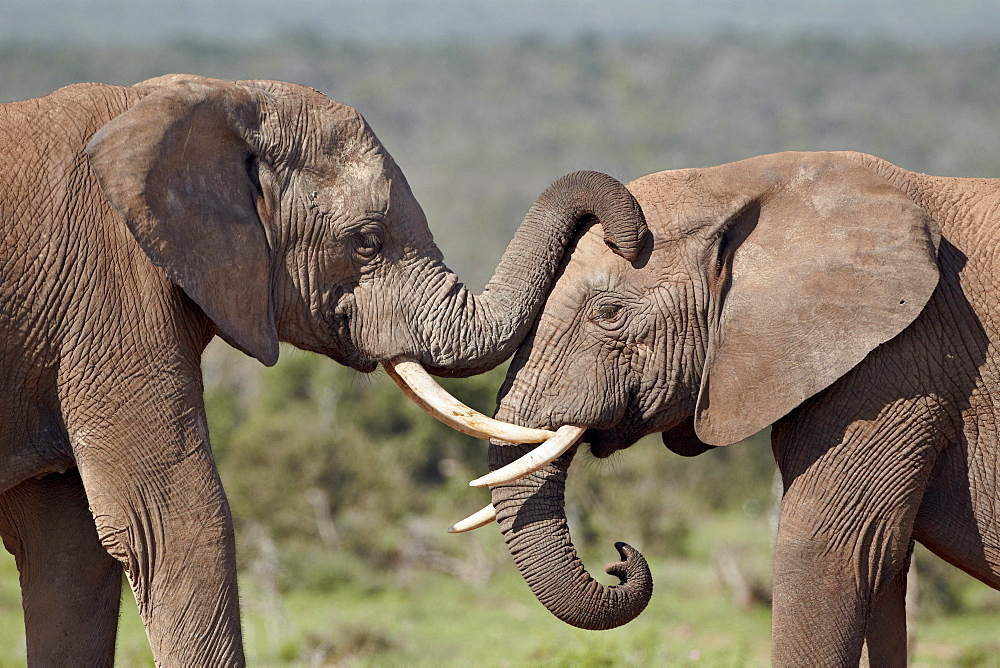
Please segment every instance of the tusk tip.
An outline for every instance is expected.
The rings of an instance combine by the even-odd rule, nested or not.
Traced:
[[[465,519],[457,522],[448,529],[448,533],[454,534],[467,532],[484,526],[496,520],[496,511],[491,503],[484,508]]]

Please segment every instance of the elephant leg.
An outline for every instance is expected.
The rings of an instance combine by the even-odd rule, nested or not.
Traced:
[[[121,590],[121,567],[101,546],[78,472],[72,470],[64,474],[52,474],[39,479],[29,479],[0,496],[0,528],[5,546],[15,557],[19,570],[23,601],[28,662],[32,665],[113,666]]]
[[[902,567],[874,603],[865,634],[865,642],[861,665],[891,668],[897,667],[904,668],[907,664],[908,647],[906,597],[908,576],[912,556],[913,544],[911,540],[908,554]]]
[[[134,594],[157,665],[244,665],[237,588],[234,533],[230,510],[209,448],[204,414],[198,394],[184,411],[175,409],[164,417],[165,407],[137,400],[122,408],[113,420],[106,418],[100,430],[93,429],[84,442],[74,444],[78,465],[103,547],[123,565]],[[160,397],[170,397],[170,388],[161,388]]]
[[[890,588],[905,559],[906,547],[899,545],[894,536],[907,531],[903,525],[883,520],[868,521],[864,527],[842,534],[811,534],[788,520],[783,512],[775,551],[772,644],[774,663],[778,666],[806,665],[855,666],[860,662],[869,617],[878,607],[877,602]],[[893,629],[887,617],[885,623],[876,625],[879,633],[905,634],[905,626]],[[885,605],[893,603],[897,597],[890,594]]]
[[[872,631],[885,636],[870,650],[892,652],[906,634],[900,610],[904,580],[897,580],[907,563],[914,520],[937,450],[933,436],[924,439],[904,438],[904,425],[876,421],[835,426],[824,435],[821,418],[814,425],[781,423],[771,432],[785,487],[774,559],[773,658],[776,665],[858,666],[870,617],[878,620]],[[916,413],[895,406],[884,409],[889,416],[907,416]]]

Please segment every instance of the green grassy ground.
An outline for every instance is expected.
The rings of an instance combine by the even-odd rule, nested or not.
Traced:
[[[442,574],[422,571],[405,584],[392,586],[354,584],[331,596],[299,591],[283,595],[279,605],[264,605],[266,598],[250,583],[244,582],[244,626],[248,660],[253,665],[452,666],[647,666],[654,665],[769,666],[769,612],[765,606],[742,612],[734,609],[709,572],[700,572],[683,563],[655,565],[667,592],[658,592],[643,615],[630,625],[613,631],[596,633],[571,628],[554,619],[535,601],[512,568],[481,587],[472,586]],[[152,665],[132,603],[124,608],[119,654],[120,665]],[[670,572],[679,582],[666,583]]]
[[[699,666],[769,666],[770,610],[762,603],[740,610],[710,555],[722,546],[739,544],[748,535],[763,535],[753,523],[721,519],[695,538],[689,558],[650,562],[658,586],[649,607],[636,621],[620,629],[599,633],[576,630],[557,621],[538,605],[511,566],[502,563],[483,584],[471,584],[432,569],[362,575],[325,593],[309,589],[269,590],[248,573],[241,576],[245,639],[250,665],[417,666]],[[996,607],[977,604],[975,612],[922,614],[916,629],[917,641],[912,663],[917,666],[999,666],[1000,651]],[[10,556],[0,555],[0,666],[24,665],[24,644],[16,571]],[[131,594],[125,592],[118,651],[118,666],[153,665]],[[766,563],[753,553],[742,562],[750,579],[766,576]],[[971,584],[972,592],[964,595],[996,600],[995,593]],[[602,555],[586,559],[595,571]]]

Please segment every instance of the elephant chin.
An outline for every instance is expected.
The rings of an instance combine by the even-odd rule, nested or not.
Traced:
[[[601,429],[589,428],[582,439],[589,444],[592,455],[597,458],[606,458],[618,451],[630,447],[642,436],[637,436],[617,428],[611,429]]]
[[[359,356],[349,358],[340,362],[355,370],[366,374],[373,373],[379,366],[378,362]]]
[[[365,354],[348,341],[331,347],[314,347],[298,343],[294,344],[298,347],[318,353],[330,358],[337,362],[354,370],[366,374],[374,372],[379,366],[378,362]]]

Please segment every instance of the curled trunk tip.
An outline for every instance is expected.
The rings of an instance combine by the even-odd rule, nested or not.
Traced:
[[[593,216],[603,228],[605,244],[614,252],[631,262],[641,253],[648,231],[643,212],[638,202],[628,189],[615,178],[603,173],[594,171],[581,171],[568,174],[554,182],[543,196],[551,192],[565,198],[577,188],[581,190],[574,193],[574,199],[582,204],[576,214],[578,219],[584,216]]]
[[[639,615],[646,607],[652,595],[653,583],[648,565],[641,553],[625,543],[615,543],[622,560],[607,565],[606,571],[620,579],[620,585],[609,586],[596,581],[586,570],[572,542],[564,511],[564,495],[567,469],[576,451],[575,446],[546,467],[521,479],[492,488],[493,503],[505,542],[522,576],[540,602],[556,617],[575,627],[591,630],[606,630],[624,625]],[[490,446],[490,467],[496,469],[516,459],[527,451],[527,447],[494,442]]]
[[[648,577],[649,591],[648,602],[652,589],[652,580],[648,565],[644,557],[639,551],[622,541],[618,541],[614,544],[621,557],[621,561],[609,563],[604,569],[607,574],[618,577],[622,583],[641,577]]]
[[[608,586],[596,581],[580,566],[575,578],[566,582],[554,592],[549,584],[536,587],[529,579],[529,584],[541,603],[559,619],[575,627],[587,630],[608,630],[620,627],[630,622],[642,613],[651,599],[653,588],[652,576],[645,558],[639,551],[623,542],[615,543],[622,560],[606,565],[605,570],[608,574],[618,577],[620,581],[619,585]]]

